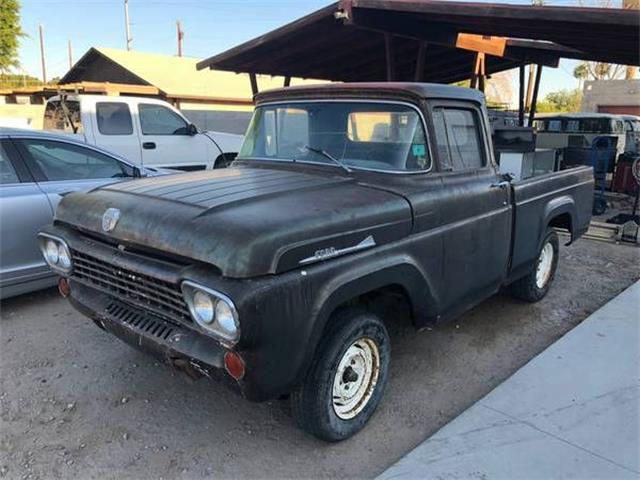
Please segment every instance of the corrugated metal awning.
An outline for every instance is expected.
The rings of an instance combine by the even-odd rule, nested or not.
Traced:
[[[198,68],[344,81],[381,81],[389,78],[389,69],[393,69],[393,79],[448,83],[470,78],[475,52],[456,48],[459,32],[507,38],[503,57],[486,55],[486,73],[493,73],[528,63],[556,66],[560,57],[639,65],[638,39],[640,34],[640,17],[636,11],[618,9],[532,6],[424,0],[342,0],[271,32],[198,63]]]

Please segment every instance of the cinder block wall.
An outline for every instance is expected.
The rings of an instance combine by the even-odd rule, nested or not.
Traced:
[[[20,104],[4,104],[0,103],[0,126],[23,127],[28,127],[36,129],[42,129],[44,110],[44,105]]]
[[[633,80],[614,80],[592,81],[586,81],[583,89],[582,112],[598,112],[598,106],[640,106],[640,80],[635,79]]]

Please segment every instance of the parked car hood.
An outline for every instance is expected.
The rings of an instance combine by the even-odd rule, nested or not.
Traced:
[[[394,241],[409,234],[411,227],[411,211],[409,203],[401,196],[357,183],[355,179],[314,171],[243,166],[236,168],[178,174],[111,184],[86,193],[73,193],[64,198],[56,213],[56,221],[71,225],[83,230],[107,235],[120,243],[147,247],[214,265],[225,277],[246,278],[286,271]],[[119,209],[119,218],[112,231],[103,232],[103,216],[108,208]]]

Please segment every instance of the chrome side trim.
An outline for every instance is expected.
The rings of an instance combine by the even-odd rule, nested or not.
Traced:
[[[342,255],[359,251],[376,246],[376,243],[372,235],[370,235],[356,245],[340,249],[336,249],[332,247],[324,249],[318,250],[314,253],[314,255],[303,259],[299,261],[300,266],[337,257]]]

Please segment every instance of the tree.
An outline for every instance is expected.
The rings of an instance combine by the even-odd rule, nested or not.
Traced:
[[[584,61],[575,67],[573,71],[573,75],[577,80],[578,78],[579,82],[580,88],[582,88],[583,83],[588,77],[589,73],[587,65],[586,65]]]
[[[0,89],[12,89],[21,87],[25,87],[37,85],[42,85],[42,81],[38,78],[25,74],[0,74]]]
[[[581,110],[582,94],[578,88],[574,90],[564,90],[548,93],[543,100],[538,102],[537,111],[540,113],[571,112],[576,112]]]
[[[581,81],[588,80],[613,80],[623,78],[626,68],[626,66],[599,62],[591,62],[583,61],[574,68],[573,76]]]
[[[20,25],[20,5],[18,0],[2,0],[2,8],[0,8],[0,73],[6,73],[12,68],[19,66],[18,55],[18,50],[20,38],[25,36]]]

